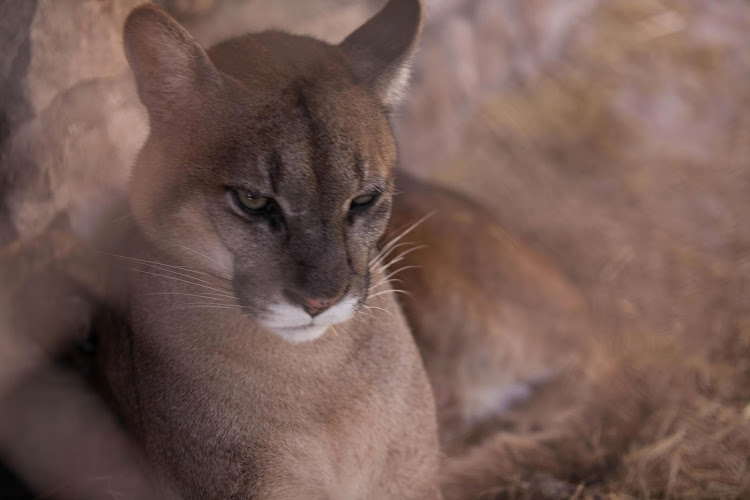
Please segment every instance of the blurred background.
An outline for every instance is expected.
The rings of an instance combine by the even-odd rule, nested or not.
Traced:
[[[684,412],[725,422],[726,435],[683,439],[687,428],[665,423],[664,441],[634,447],[630,459],[641,471],[637,478],[622,475],[623,490],[637,496],[650,488],[647,471],[661,467],[673,472],[671,487],[653,485],[655,493],[698,497],[747,496],[750,455],[706,476],[690,465],[691,457],[720,452],[723,441],[747,432],[750,424],[750,29],[750,4],[745,0],[426,0],[427,21],[410,95],[396,122],[403,169],[471,195],[492,210],[506,230],[548,257],[585,295],[599,330],[620,338],[642,334],[669,348],[681,371],[670,390],[685,401]],[[121,46],[121,27],[128,12],[142,0],[0,0],[0,249],[35,239],[63,213],[76,233],[85,237],[109,202],[124,189],[133,159],[147,132],[146,114],[138,101]],[[172,12],[204,46],[243,32],[277,28],[338,42],[385,3],[381,0],[165,0],[157,2]],[[11,347],[0,345],[0,376],[10,372],[16,356]]]

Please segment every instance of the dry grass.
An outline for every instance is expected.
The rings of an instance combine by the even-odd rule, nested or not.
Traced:
[[[648,418],[618,467],[576,493],[578,498],[601,494],[606,498],[745,498],[750,496],[750,229],[750,105],[750,47],[742,40],[750,23],[750,7],[740,2],[616,0],[600,3],[580,25],[560,59],[543,70],[486,96],[464,134],[459,152],[433,175],[443,183],[462,188],[492,208],[506,228],[549,254],[585,293],[601,330],[635,351],[632,363],[643,369],[652,392]]]

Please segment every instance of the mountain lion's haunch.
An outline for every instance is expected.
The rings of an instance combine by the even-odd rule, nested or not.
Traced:
[[[102,388],[155,465],[162,487],[184,498],[437,498],[436,473],[439,457],[434,402],[418,351],[390,290],[377,245],[389,222],[397,153],[388,118],[403,91],[422,20],[419,1],[395,0],[337,46],[276,31],[234,38],[205,52],[180,25],[154,6],[141,6],[130,15],[125,27],[125,47],[141,100],[149,111],[150,133],[135,165],[130,190],[131,220],[115,229],[108,252],[116,265],[109,308],[96,322],[101,341],[97,359]]]

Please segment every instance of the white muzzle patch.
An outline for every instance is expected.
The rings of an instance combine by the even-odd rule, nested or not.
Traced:
[[[307,313],[302,307],[286,303],[280,303],[269,305],[266,315],[258,322],[263,326],[287,341],[297,343],[315,340],[324,334],[331,325],[342,323],[352,318],[356,312],[357,300],[348,296],[327,310],[314,317]]]

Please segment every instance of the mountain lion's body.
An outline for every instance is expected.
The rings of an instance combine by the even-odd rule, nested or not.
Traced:
[[[628,382],[616,390],[602,391],[622,370],[597,348],[584,319],[586,309],[574,290],[542,259],[504,234],[484,210],[460,196],[404,177],[399,180],[400,199],[393,201],[396,149],[388,118],[404,89],[422,20],[419,0],[391,0],[382,11],[338,45],[274,31],[232,39],[206,52],[175,22],[155,7],[136,8],[125,26],[125,46],[143,104],[148,108],[151,130],[134,168],[130,192],[132,219],[109,239],[113,261],[128,269],[115,273],[108,312],[99,316],[99,371],[104,391],[157,468],[163,487],[185,498],[273,498],[416,499],[439,498],[438,483],[448,498],[473,498],[544,471],[566,480],[582,480],[626,443],[639,407]],[[519,438],[489,428],[478,447],[468,448],[474,431],[531,394],[536,385],[575,379],[560,395],[571,411],[559,416],[559,406],[545,414],[547,423]],[[406,228],[431,211],[438,213],[400,241],[387,231],[393,206],[395,227]],[[422,359],[389,283],[398,274],[399,284],[414,296],[402,303],[414,333]],[[435,405],[427,374],[437,395],[442,445],[449,456],[440,475]],[[595,441],[587,438],[592,428],[601,429]],[[402,250],[412,242],[423,251]]]
[[[132,219],[111,238],[112,261],[126,268],[114,276],[108,313],[99,318],[98,330],[102,332],[98,363],[105,392],[158,471],[164,487],[184,498],[258,498],[437,499],[436,474],[439,459],[434,401],[421,359],[392,293],[375,293],[389,290],[376,249],[389,220],[396,152],[387,114],[398,97],[421,24],[419,1],[395,0],[338,46],[277,32],[240,37],[204,52],[180,26],[155,7],[136,8],[125,25],[125,46],[141,99],[149,111],[151,131],[135,165],[130,192]],[[386,39],[383,26],[397,28]]]
[[[401,313],[391,297],[371,298],[367,304],[388,310],[369,315],[359,314],[316,341],[294,345],[250,321],[239,309],[188,305],[207,301],[186,295],[200,293],[200,287],[146,273],[170,274],[127,261],[123,265],[146,272],[124,272],[116,287],[129,297],[119,306],[113,303],[109,310],[120,311],[100,320],[99,329],[108,333],[101,338],[100,363],[106,367],[106,382],[117,409],[148,454],[182,498],[437,498],[432,488],[437,460],[436,427],[431,393],[418,354]],[[144,243],[128,254],[158,262],[169,262],[165,256]]]

